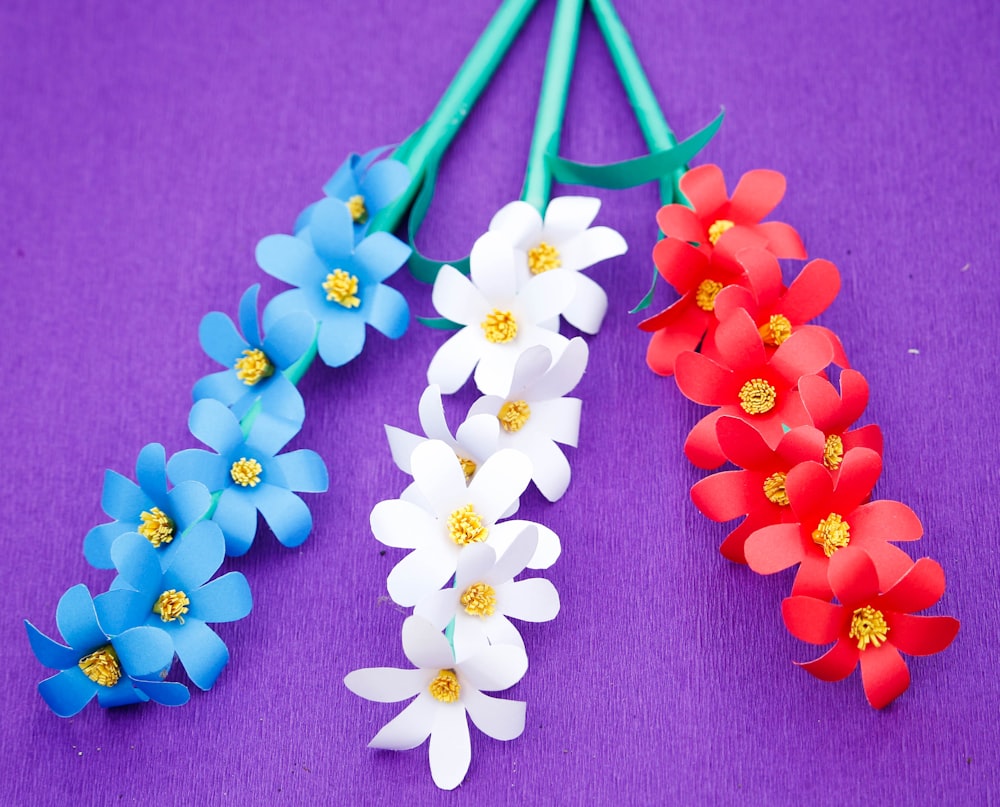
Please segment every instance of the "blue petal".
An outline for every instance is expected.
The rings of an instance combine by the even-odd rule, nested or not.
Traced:
[[[263,323],[265,330],[269,332],[272,326],[283,318],[292,314],[300,314],[305,312],[318,321],[322,321],[326,317],[327,309],[325,301],[325,294],[322,290],[322,278],[311,289],[298,288],[283,292],[271,299],[266,306],[263,315]]]
[[[231,487],[222,493],[212,518],[221,528],[225,538],[226,554],[231,557],[241,556],[247,552],[253,542],[257,527],[257,510],[252,497],[245,495]]]
[[[260,397],[261,407],[261,414],[297,425],[296,431],[301,428],[305,415],[303,399],[296,387],[285,376],[278,376],[264,389]]]
[[[124,675],[116,686],[110,688],[97,686],[98,703],[104,708],[110,708],[147,702],[149,698],[145,693],[140,691],[135,688],[131,679]]]
[[[132,628],[146,624],[152,612],[152,607],[161,592],[137,591],[116,587],[95,597],[95,606],[101,626],[110,636],[117,636]]]
[[[243,294],[240,300],[238,313],[240,325],[244,336],[251,346],[255,348],[261,348],[261,338],[257,314],[257,306],[260,284],[254,284]]]
[[[411,176],[409,170],[402,162],[392,159],[386,159],[370,167],[367,171],[361,183],[360,191],[365,198],[366,206],[372,216],[393,201],[405,191],[410,182]]]
[[[137,591],[159,594],[162,589],[162,575],[158,553],[149,541],[138,533],[132,532],[120,536],[112,546],[111,554],[117,570],[126,583]]]
[[[226,455],[243,442],[243,435],[239,421],[225,405],[211,399],[205,399],[194,403],[189,416],[189,429],[196,438],[213,449],[221,455]]]
[[[159,628],[144,626],[138,626],[125,631],[112,639],[112,644],[118,656],[124,671],[130,676],[136,678],[155,678],[168,668],[174,655],[174,644],[169,633]]]
[[[164,706],[180,706],[186,704],[190,698],[190,693],[187,687],[177,682],[151,681],[138,681],[133,681],[134,686],[154,701]]]
[[[212,503],[210,491],[203,483],[193,480],[179,482],[168,494],[168,514],[174,521],[179,532],[184,532],[192,524],[206,515]]]
[[[320,329],[318,337],[318,351],[321,358],[327,366],[336,367],[342,366],[359,355],[363,349],[365,341],[365,325],[364,320],[358,317],[345,317],[338,317],[333,321],[328,320],[324,322]]]
[[[368,164],[377,157],[377,154],[369,159],[370,152],[363,157],[355,153],[348,156],[331,177],[323,186],[323,191],[327,196],[346,201],[349,197],[358,193],[359,188],[356,176],[356,169],[361,163],[361,171],[367,168]]]
[[[262,346],[265,353],[278,369],[284,370],[296,362],[309,350],[316,333],[316,323],[306,312],[296,312],[278,320],[268,331]]]
[[[183,483],[190,480],[196,481],[212,491],[217,491],[232,483],[229,474],[230,465],[225,458],[211,452],[201,449],[186,449],[171,456],[167,466],[167,471],[170,478],[178,487]]]
[[[160,443],[149,443],[141,449],[138,455],[136,465],[136,479],[143,492],[152,499],[154,504],[159,503],[165,497],[167,490],[167,482],[165,470],[165,449]]]
[[[182,590],[192,596],[191,592],[199,588],[217,571],[225,556],[225,541],[220,528],[215,522],[206,521],[195,525],[185,536],[179,548],[172,556],[163,577],[163,588]]]
[[[116,521],[92,528],[85,537],[83,547],[84,554],[88,563],[99,569],[110,569],[114,567],[111,557],[111,546],[120,535],[138,528],[138,518],[135,522],[127,523]]]
[[[276,455],[300,430],[302,425],[288,420],[274,417],[262,411],[252,424],[245,442],[247,449],[254,453],[259,461],[263,462],[265,455],[268,459]]]
[[[66,669],[78,663],[80,656],[78,652],[55,641],[41,632],[25,619],[24,623],[27,632],[30,645],[38,661],[45,666],[54,669]]]
[[[191,604],[189,613],[191,617],[207,622],[214,623],[235,621],[246,617],[252,609],[252,598],[249,585],[245,577],[240,572],[230,572],[208,583],[197,591],[190,594]]]
[[[307,449],[299,449],[275,457],[275,461],[278,465],[284,477],[285,487],[292,491],[307,492],[325,492],[328,488],[329,482],[328,471],[321,457],[314,451]]]
[[[300,213],[295,222],[293,228],[293,233],[297,235],[310,224],[314,208],[316,203],[312,203]]]
[[[248,387],[238,379],[233,369],[221,371],[204,377],[195,382],[192,392],[193,399],[197,401],[208,398],[218,400],[229,408],[247,393]]]
[[[367,314],[369,324],[389,338],[396,339],[404,335],[409,323],[409,309],[405,297],[396,289],[383,285],[377,285],[370,293],[372,297],[371,305]]]
[[[106,470],[101,502],[102,508],[106,514],[117,520],[132,521],[138,523],[140,512],[153,506],[153,502],[141,489],[138,485],[122,475],[112,470]]]
[[[298,496],[286,489],[272,485],[264,484],[258,487],[256,494],[256,504],[268,525],[280,543],[288,547],[300,546],[308,536],[312,528],[312,518],[308,507]]]
[[[221,312],[213,311],[204,316],[199,326],[199,341],[205,353],[215,361],[226,367],[232,367],[235,362],[250,345],[238,332],[235,325],[229,317]]]
[[[313,284],[321,285],[327,272],[326,268],[310,245],[300,238],[283,234],[267,236],[258,243],[255,254],[258,265],[267,273],[291,285],[301,287]],[[316,217],[314,211],[313,222]]]
[[[411,254],[411,248],[387,232],[377,232],[363,239],[357,246],[354,256],[354,266],[364,277],[364,285],[382,282],[396,272],[407,261]]]
[[[345,260],[349,260],[354,248],[354,230],[351,215],[343,201],[338,199],[328,198],[317,203],[309,228],[315,252],[330,272]]]
[[[61,717],[71,717],[80,712],[95,695],[98,685],[87,677],[79,667],[74,666],[40,682],[38,686],[39,693],[54,713]]]
[[[107,637],[98,624],[91,595],[85,584],[79,584],[67,590],[61,597],[57,606],[56,617],[57,626],[68,645],[81,654],[90,653],[94,648],[107,643]]]
[[[224,643],[213,630],[198,619],[188,619],[182,629],[173,633],[174,646],[181,663],[193,683],[201,689],[206,690],[211,688],[229,659],[229,653]]]

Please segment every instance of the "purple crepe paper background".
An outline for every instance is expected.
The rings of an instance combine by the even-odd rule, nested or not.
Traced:
[[[454,796],[435,790],[423,749],[401,754],[367,750],[366,742],[399,708],[362,701],[342,687],[342,675],[358,666],[405,665],[398,638],[403,613],[385,598],[384,578],[399,554],[376,543],[366,525],[372,504],[403,489],[382,434],[383,422],[415,430],[425,367],[444,335],[416,326],[397,343],[371,332],[363,358],[338,372],[319,367],[304,382],[307,423],[295,445],[320,450],[334,480],[329,494],[309,497],[318,527],[301,550],[285,550],[264,533],[248,556],[227,564],[247,574],[256,600],[251,618],[219,629],[234,657],[215,689],[177,710],[149,706],[55,718],[34,691],[45,672],[29,651],[21,618],[52,632],[59,594],[80,580],[101,592],[111,577],[86,567],[81,538],[97,522],[103,468],[131,473],[138,448],[156,439],[173,452],[196,444],[186,431],[190,386],[215,366],[197,347],[197,324],[207,310],[234,311],[246,286],[263,281],[265,300],[283,288],[255,268],[252,249],[261,236],[286,230],[347,153],[400,140],[423,121],[490,15],[488,4],[334,3],[32,3],[8,0],[0,11],[0,217],[4,469],[0,515],[4,528],[1,802],[11,804],[429,803],[523,801],[529,803],[985,803],[998,799],[997,552],[998,433],[992,400],[998,317],[998,7],[992,2],[845,2],[805,13],[798,4],[621,2],[620,10],[672,126],[686,136],[726,106],[728,120],[701,159],[721,164],[732,183],[750,167],[772,167],[787,174],[790,189],[778,215],[801,231],[811,254],[839,264],[843,293],[824,318],[873,385],[869,416],[886,434],[886,469],[875,493],[909,503],[924,521],[926,536],[911,552],[939,559],[949,578],[940,612],[960,617],[963,628],[949,652],[910,662],[913,686],[880,714],[865,704],[859,678],[824,685],[791,664],[818,654],[783,631],[779,606],[792,577],[761,578],[723,560],[715,548],[727,530],[696,513],[687,490],[701,476],[681,455],[683,437],[702,412],[644,366],[645,338],[627,312],[648,284],[657,200],[653,187],[607,194],[599,222],[619,228],[633,248],[629,256],[595,270],[613,303],[583,383],[584,420],[569,493],[554,506],[528,494],[522,512],[561,534],[565,553],[551,573],[564,607],[555,623],[525,627],[530,673],[509,695],[528,700],[528,730],[511,744],[474,736],[470,776]],[[437,257],[464,254],[498,207],[519,193],[554,3],[543,1],[449,155],[420,245]],[[595,25],[585,18],[562,154],[601,162],[639,154],[642,143]],[[416,313],[432,314],[427,288],[400,277]]]

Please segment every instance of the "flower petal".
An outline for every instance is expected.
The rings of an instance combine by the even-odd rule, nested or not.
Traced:
[[[450,394],[456,392],[468,379],[480,359],[482,347],[482,340],[477,332],[479,325],[470,325],[457,332],[439,347],[431,361],[427,371],[428,383],[439,385],[443,393]]]
[[[926,609],[939,601],[945,591],[945,574],[940,564],[929,558],[919,558],[911,568],[892,585],[880,599],[879,607],[890,611],[910,613]]]
[[[411,457],[411,466],[414,479],[419,489],[432,504],[436,515],[444,516],[463,504],[460,500],[468,498],[464,472],[452,448],[442,441],[436,440],[428,440],[416,448]],[[514,470],[518,470],[518,463],[514,460],[508,460]],[[521,489],[527,486],[527,479]],[[506,465],[505,461],[501,461],[501,466]],[[520,476],[524,475],[521,468]]]
[[[169,635],[162,629],[146,626],[137,626],[123,632],[112,639],[112,644],[124,671],[129,675],[136,678],[158,678],[160,673],[170,665],[174,654],[174,645]]]
[[[667,236],[680,241],[698,243],[705,239],[705,229],[695,213],[688,206],[681,204],[669,204],[660,208],[656,215],[656,220],[661,231]]]
[[[906,664],[895,647],[890,644],[885,644],[880,647],[869,647],[860,652],[862,678],[865,694],[870,704],[877,709],[883,708],[900,695],[909,687],[910,677]]]
[[[494,645],[458,664],[460,676],[465,679],[477,690],[496,691],[508,689],[522,679],[527,670],[528,660],[524,650],[519,647],[500,645]]]
[[[157,681],[134,681],[135,687],[158,704],[175,707],[185,705],[190,699],[190,693],[187,687],[177,682]]]
[[[657,242],[652,253],[654,263],[661,277],[671,285],[677,293],[683,295],[695,290],[703,279],[708,268],[708,261],[703,253],[685,242],[671,237]]]
[[[677,359],[686,352],[695,350],[705,334],[710,315],[694,304],[690,297],[683,299],[676,304],[681,306],[681,312],[678,318],[653,333],[647,349],[646,361],[651,370],[657,374],[667,376],[674,373]]]
[[[488,696],[476,690],[463,693],[463,702],[471,720],[478,729],[491,738],[504,741],[514,739],[522,734],[525,726],[526,706],[524,702],[501,699]]]
[[[298,312],[281,317],[275,322],[268,331],[263,343],[264,350],[270,360],[280,369],[286,369],[297,361],[307,352],[316,334],[316,323],[309,314]]]
[[[842,680],[851,674],[857,665],[859,652],[855,642],[841,638],[832,648],[823,655],[812,661],[797,664],[821,680],[829,682]]]
[[[588,334],[595,334],[599,331],[608,307],[608,296],[602,287],[592,279],[585,275],[578,274],[573,276],[574,294],[562,314],[568,323]]]
[[[116,636],[131,628],[146,624],[152,613],[152,608],[159,591],[136,591],[125,588],[115,588],[99,595],[93,600],[101,628],[110,636]]]
[[[771,358],[770,366],[793,385],[803,376],[817,373],[827,367],[833,360],[833,347],[824,334],[812,329],[794,331],[791,336],[779,346]]]
[[[387,591],[395,603],[406,607],[412,607],[426,595],[442,587],[455,571],[454,555],[447,554],[436,547],[423,547],[413,551],[397,563],[388,576],[387,581]]]
[[[557,591],[551,582],[542,578],[532,578],[511,583],[503,587],[501,606],[504,614],[509,617],[532,622],[543,622],[552,620],[558,615],[560,608],[560,599]]]
[[[170,478],[178,487],[185,482],[195,482],[209,490],[217,491],[231,484],[230,465],[223,456],[201,449],[185,449],[171,456],[167,464],[167,472]]]
[[[399,715],[384,726],[369,743],[369,747],[390,750],[407,750],[418,746],[426,740],[432,729],[439,704],[429,694],[424,693],[402,711]]]
[[[375,539],[387,546],[411,549],[423,546],[440,532],[441,526],[436,518],[421,507],[407,501],[397,499],[378,502],[371,511],[370,523]]]
[[[554,271],[540,274],[535,276],[525,284],[519,295],[519,299],[532,322],[541,324],[564,313],[574,298],[577,277],[566,272]]]
[[[693,502],[704,515],[717,522],[725,522],[739,517],[748,513],[760,502],[761,492],[758,475],[741,470],[720,472],[702,479],[691,488],[690,494]]]
[[[529,569],[545,569],[550,567],[558,558],[561,552],[561,545],[558,536],[550,529],[540,524],[528,521],[514,519],[495,524],[489,533],[488,542],[495,550],[498,555],[503,555],[515,540],[526,528],[531,527],[537,528],[538,538],[537,547],[528,564]]]
[[[26,619],[24,622],[31,648],[39,662],[44,666],[55,669],[67,669],[77,664],[81,654],[72,648],[64,646],[42,633]]]
[[[56,621],[58,629],[65,640],[73,649],[85,653],[108,641],[106,635],[99,626],[90,592],[85,584],[78,584],[68,589],[59,600],[56,612]]]
[[[624,238],[615,230],[605,226],[598,226],[583,231],[561,245],[560,252],[563,267],[570,271],[584,269],[611,258],[626,254],[628,247]]]
[[[179,542],[179,546],[171,556],[167,568],[163,574],[163,584],[165,588],[174,588],[190,592],[204,585],[219,568],[225,558],[225,541],[221,530],[217,524],[211,521],[203,521],[194,525]]]
[[[550,502],[558,501],[565,493],[571,481],[571,470],[570,465],[562,450],[551,440],[535,438],[533,441],[524,443],[522,451],[529,459],[532,470],[531,477],[539,491]]]
[[[477,511],[485,522],[495,522],[525,490],[532,477],[532,463],[522,452],[512,449],[504,449],[491,456],[476,472],[468,487],[469,496],[475,504]]]
[[[503,206],[493,217],[489,225],[488,229],[505,235],[515,245],[523,249],[531,248],[539,237],[543,224],[542,218],[537,209],[528,202],[520,201],[514,201]]]
[[[545,230],[560,238],[587,230],[596,217],[601,207],[601,199],[593,197],[569,195],[555,197],[547,204],[544,216],[544,222]]]
[[[710,406],[719,406],[732,401],[734,397],[731,393],[736,382],[732,370],[698,353],[688,351],[680,354],[677,358],[674,367],[676,381],[681,393],[694,402]]]
[[[316,452],[309,449],[297,449],[275,457],[275,461],[284,477],[284,486],[293,491],[318,493],[327,491],[329,484],[328,471],[322,459]]]
[[[112,546],[111,555],[116,568],[125,582],[137,591],[145,591],[161,585],[162,573],[158,552],[146,538],[135,532],[130,532],[119,537]],[[180,541],[186,545],[187,541]]]
[[[317,256],[327,269],[335,267],[337,263],[351,257],[354,249],[354,230],[351,214],[342,200],[329,198],[317,203],[313,210],[309,227],[310,237]]]
[[[272,276],[291,285],[300,287],[322,283],[325,267],[309,244],[299,238],[283,234],[269,235],[259,242],[255,251],[256,260],[261,269]]]
[[[178,657],[192,682],[202,690],[208,690],[213,686],[229,659],[229,652],[221,638],[207,625],[199,619],[187,619],[183,627],[171,632]]]
[[[780,202],[786,190],[786,181],[784,176],[776,171],[765,169],[755,169],[744,173],[732,194],[731,203],[734,212],[738,211],[742,222],[758,222],[772,211]]]
[[[452,790],[462,783],[471,761],[471,746],[465,709],[460,703],[446,705],[438,705],[431,733],[429,748],[429,759],[431,772],[434,783],[441,789]]]
[[[240,335],[231,319],[221,312],[213,311],[204,316],[199,326],[199,340],[202,348],[208,356],[220,364],[228,368],[250,347],[249,343]]]
[[[317,340],[318,353],[325,364],[331,367],[340,367],[357,357],[362,351],[366,340],[365,321],[358,316],[329,314],[321,324]]]
[[[309,508],[299,496],[283,487],[265,483],[255,488],[254,497],[256,506],[279,542],[287,547],[297,547],[305,541],[312,529],[313,521]]]
[[[840,602],[847,608],[852,608],[865,605],[879,594],[879,582],[874,563],[866,553],[853,547],[837,550],[830,559],[828,569],[828,578],[830,586]]]
[[[112,470],[106,470],[104,480],[101,502],[102,510],[109,516],[117,520],[138,522],[140,512],[146,509],[152,505],[151,499],[136,484],[126,477]]]
[[[74,716],[82,710],[95,695],[98,685],[89,679],[80,668],[74,666],[40,682],[38,688],[40,695],[56,715],[66,718]]]
[[[725,409],[717,409],[703,417],[689,433],[685,441],[683,450],[688,459],[697,467],[707,470],[713,470],[723,464],[726,459],[718,443],[715,426],[719,418],[725,414]]]
[[[254,539],[257,528],[257,510],[252,498],[236,490],[232,487],[228,487],[222,492],[212,519],[221,528],[225,538],[227,556],[232,557],[242,556],[248,551]]]
[[[381,283],[397,272],[411,255],[412,249],[389,232],[376,232],[367,236],[355,247],[354,258],[355,265],[364,267],[365,279],[368,283]]]
[[[475,241],[470,254],[471,279],[484,298],[498,305],[507,303],[517,292],[517,278],[513,247],[506,235],[495,232],[486,232]]]
[[[801,260],[807,258],[807,252],[797,231],[785,222],[770,221],[758,224],[755,229],[757,234],[763,236],[767,242],[767,249],[779,258],[785,258]]]
[[[744,549],[747,563],[753,571],[763,574],[770,574],[781,571],[801,562],[805,554],[800,528],[798,524],[776,524],[759,529],[748,537]]]
[[[401,337],[408,328],[410,316],[409,307],[405,298],[400,292],[393,288],[380,284],[372,290],[371,306],[367,315],[369,324],[388,338],[397,339]]]
[[[190,411],[189,418],[189,429],[196,438],[222,455],[227,453],[244,442],[244,437],[238,420],[228,408],[220,402],[209,399],[205,399],[195,403]]]
[[[804,324],[818,316],[831,305],[840,290],[841,280],[836,266],[828,260],[818,259],[808,262],[790,285],[782,300],[780,312],[794,324]]]
[[[893,541],[909,541],[918,540],[923,534],[922,524],[914,512],[907,506],[901,503],[889,500],[879,500],[860,506],[851,515],[851,526],[859,533],[882,540]]]
[[[191,617],[209,623],[233,622],[246,617],[252,609],[252,597],[249,585],[244,575],[238,572],[230,572],[209,582],[191,594],[191,602],[190,611]]]
[[[143,447],[139,452],[136,463],[136,479],[143,492],[155,500],[167,495],[167,481],[165,468],[166,460],[164,447],[158,443],[150,443]]]
[[[695,167],[683,174],[679,182],[680,190],[701,218],[706,219],[712,216],[717,210],[728,202],[728,198],[723,173],[717,165],[709,164]]]
[[[950,645],[959,630],[959,621],[949,616],[918,616],[902,613],[892,615],[889,639],[892,645],[904,653],[921,656],[934,654],[942,651]]]
[[[410,183],[411,177],[410,172],[404,163],[394,159],[383,159],[370,166],[366,172],[362,183],[366,204],[369,210],[379,210],[387,206],[405,191]]]
[[[795,596],[786,598],[782,601],[782,614],[786,627],[794,637],[813,644],[826,644],[836,641],[841,632],[844,622],[844,610],[842,606],[811,597]]]
[[[427,684],[428,672],[421,669],[405,669],[382,667],[355,670],[345,676],[344,683],[351,692],[370,701],[387,703],[401,701],[418,695]],[[415,745],[426,739],[426,733]]]
[[[433,670],[452,667],[454,663],[454,656],[447,639],[428,622],[418,617],[410,616],[404,622],[402,628],[402,642],[404,654],[416,667]]]

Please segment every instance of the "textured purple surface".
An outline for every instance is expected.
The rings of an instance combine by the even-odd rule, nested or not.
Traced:
[[[908,502],[925,522],[925,539],[911,551],[940,560],[950,584],[938,612],[960,617],[963,629],[947,653],[911,661],[912,689],[881,714],[866,706],[858,676],[823,685],[790,663],[816,654],[784,632],[779,607],[792,575],[761,578],[722,559],[715,548],[727,530],[697,514],[686,492],[699,475],[680,454],[683,437],[702,412],[644,366],[645,338],[626,311],[646,290],[657,202],[653,187],[608,194],[599,221],[621,230],[632,254],[596,270],[613,303],[583,383],[584,420],[569,493],[554,506],[528,494],[522,512],[559,532],[565,553],[549,575],[561,592],[564,611],[553,624],[526,627],[530,673],[510,694],[529,702],[524,737],[504,744],[474,734],[472,768],[456,796],[433,788],[424,749],[402,754],[367,750],[366,741],[399,709],[359,700],[340,681],[354,667],[404,664],[398,637],[404,613],[385,598],[384,579],[395,559],[370,536],[367,513],[406,484],[385,447],[383,422],[414,430],[425,367],[443,335],[417,326],[397,343],[371,332],[363,358],[341,370],[316,369],[304,382],[307,424],[295,444],[321,451],[335,480],[328,495],[310,497],[318,528],[301,550],[284,550],[265,533],[247,557],[227,564],[247,574],[256,600],[251,618],[219,629],[234,657],[215,689],[182,708],[87,709],[71,721],[53,717],[34,689],[46,672],[29,652],[22,617],[51,632],[58,596],[77,581],[103,591],[111,576],[88,568],[79,549],[86,530],[104,520],[99,504],[103,468],[131,473],[138,448],[157,439],[171,452],[196,444],[185,430],[191,384],[215,366],[197,347],[197,322],[210,309],[234,314],[240,292],[256,281],[269,297],[282,288],[254,267],[253,246],[265,234],[286,231],[347,152],[400,140],[423,121],[491,13],[487,3],[443,2],[311,3],[75,3],[6,1],[0,11],[0,238],[4,461],[0,521],[4,525],[1,801],[6,804],[406,803],[515,800],[531,803],[985,803],[999,799],[997,707],[997,429],[993,403],[998,316],[998,8],[994,2],[844,2],[804,13],[801,4],[623,2],[619,8],[674,129],[689,134],[726,106],[724,129],[702,158],[719,163],[733,182],[750,167],[772,167],[787,174],[790,190],[778,214],[801,231],[811,255],[837,262],[846,282],[825,318],[873,386],[869,415],[886,434],[886,468],[875,495]],[[519,193],[554,2],[543,1],[449,156],[420,245],[434,255],[464,254],[498,207]],[[636,155],[642,142],[592,19],[584,23],[562,153],[598,161]],[[417,314],[432,314],[427,288],[400,278]]]

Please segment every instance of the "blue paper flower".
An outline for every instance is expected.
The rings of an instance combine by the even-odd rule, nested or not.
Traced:
[[[146,537],[152,545],[165,554],[169,554],[176,539],[191,525],[205,516],[211,505],[211,493],[199,482],[185,482],[168,491],[165,467],[165,450],[159,443],[150,443],[140,450],[136,464],[136,475],[138,485],[122,475],[110,470],[106,471],[101,503],[103,511],[115,521],[91,528],[84,540],[84,553],[88,562],[96,568],[112,569],[111,547],[116,538],[125,533],[137,531]]]
[[[173,644],[165,631],[155,627],[130,627],[116,634],[105,631],[98,620],[93,600],[86,586],[81,584],[71,588],[61,597],[57,607],[56,620],[60,633],[69,646],[62,645],[42,633],[29,622],[25,621],[29,641],[36,656],[44,666],[62,671],[38,684],[39,692],[51,709],[60,717],[72,717],[96,696],[102,707],[125,705],[153,700],[164,705],[182,705],[189,700],[188,688],[179,683],[163,681],[174,656]],[[156,551],[146,542],[156,563]]]
[[[264,412],[301,424],[304,419],[304,407],[301,394],[283,373],[306,354],[312,344],[316,327],[311,317],[303,311],[291,313],[277,321],[262,339],[257,317],[257,302],[260,286],[256,283],[244,293],[239,303],[239,319],[243,337],[237,330],[232,320],[222,312],[211,312],[204,317],[199,328],[199,338],[204,352],[228,369],[200,379],[194,386],[194,399],[213,398],[230,407],[237,416],[242,419],[258,399]]]
[[[390,159],[374,162],[387,148],[379,147],[363,155],[351,154],[322,188],[326,196],[338,200],[346,205],[352,217],[355,241],[363,238],[371,221],[378,212],[392,202],[406,190],[411,179],[409,171],[403,163]],[[305,209],[299,216],[293,228],[296,234],[308,227],[318,202]]]
[[[138,625],[146,625],[165,630],[180,661],[193,683],[203,690],[211,688],[229,659],[229,653],[223,641],[206,623],[228,622],[241,619],[248,615],[253,605],[249,585],[241,573],[231,572],[211,581],[225,557],[225,541],[219,528],[214,522],[204,521],[193,527],[166,567],[162,569],[155,549],[138,533],[129,533],[120,537],[111,549],[118,575],[111,590],[96,597],[95,603],[100,623],[111,633]]]
[[[360,354],[365,342],[366,322],[390,338],[398,338],[406,331],[410,311],[402,293],[381,283],[403,266],[411,249],[390,234],[378,231],[354,245],[351,217],[343,203],[328,198],[316,204],[306,238],[271,234],[257,245],[256,255],[259,266],[272,276],[298,287],[280,294],[270,301],[264,311],[263,321],[266,329],[292,312],[305,310],[319,323],[318,353],[328,366],[341,366]]]
[[[240,556],[248,550],[255,536],[259,510],[279,541],[286,546],[295,547],[305,540],[312,528],[312,517],[306,504],[294,492],[324,492],[328,486],[328,474],[322,459],[313,451],[304,448],[275,456],[300,429],[297,425],[261,414],[254,421],[245,438],[237,417],[219,401],[207,399],[195,403],[190,413],[189,426],[193,435],[218,453],[214,453],[200,449],[188,449],[172,455],[166,467],[172,481],[198,480],[214,491],[221,491],[212,519],[222,528],[228,556]]]

